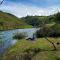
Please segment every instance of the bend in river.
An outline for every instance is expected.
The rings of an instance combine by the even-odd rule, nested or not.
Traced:
[[[12,30],[4,31],[0,31],[0,53],[4,52],[5,50],[6,49],[12,45],[14,45],[15,44],[17,40],[14,40],[13,37],[15,33],[20,32],[18,33],[23,33],[23,32],[27,34],[28,37],[32,37],[33,36],[33,32],[34,33],[40,28],[36,29],[38,28],[32,28],[30,29],[20,29]]]

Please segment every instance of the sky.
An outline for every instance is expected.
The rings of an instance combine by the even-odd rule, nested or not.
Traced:
[[[3,4],[1,5],[0,6],[0,10],[2,10],[2,11],[10,13],[18,17],[24,17],[28,15],[33,16],[37,15],[38,16],[46,16],[51,15],[58,12],[59,10],[60,12],[60,0],[4,0]],[[1,1],[3,0],[0,0]]]

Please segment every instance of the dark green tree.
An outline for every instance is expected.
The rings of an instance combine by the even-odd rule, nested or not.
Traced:
[[[37,26],[39,26],[41,21],[37,18],[39,17],[33,16],[26,16],[24,19],[26,23],[36,27]]]
[[[59,12],[55,14],[54,15],[54,19],[56,23],[60,23],[60,12]]]

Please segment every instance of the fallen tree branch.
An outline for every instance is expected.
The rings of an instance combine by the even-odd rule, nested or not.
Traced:
[[[44,38],[51,43],[53,46],[55,51],[56,49],[57,51],[55,44],[46,37]]]

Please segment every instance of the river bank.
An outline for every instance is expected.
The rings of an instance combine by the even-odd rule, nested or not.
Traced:
[[[4,31],[0,31],[0,54],[2,52],[7,48],[12,45],[14,45],[14,44],[16,40],[12,38],[14,37],[13,36],[17,33],[24,33],[28,36],[26,37],[32,37],[33,36],[33,32],[34,34],[37,30],[37,28],[29,28],[27,29],[20,29],[12,30]]]
[[[53,44],[51,44],[44,38],[41,38],[37,39],[37,40],[33,42],[28,40],[28,41],[24,39],[20,40],[19,39],[15,45],[10,47],[5,53],[3,56],[3,59],[6,60],[15,60],[19,59],[23,60],[27,58],[28,60],[30,56],[30,59],[35,60],[41,60],[39,59],[44,60],[56,60],[60,59],[60,45],[57,45],[56,42],[60,42],[60,38],[50,38],[48,39],[54,42],[57,49],[58,50],[53,51],[54,47],[51,45]]]

